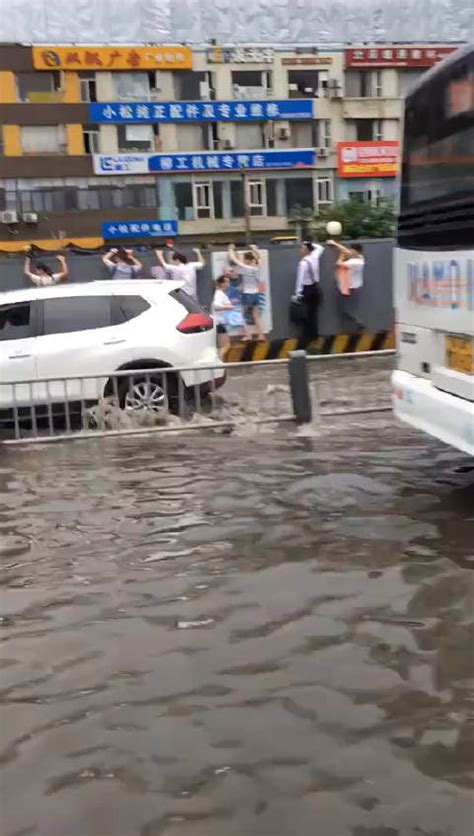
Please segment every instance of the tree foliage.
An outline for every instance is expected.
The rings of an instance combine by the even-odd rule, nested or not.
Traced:
[[[395,231],[395,215],[393,201],[385,200],[376,205],[354,199],[334,204],[316,214],[313,210],[297,206],[292,208],[289,220],[300,229],[303,237],[310,236],[316,234],[319,240],[324,241],[329,237],[326,231],[326,225],[328,221],[335,220],[340,222],[342,226],[342,238],[354,240],[360,238],[392,238]]]

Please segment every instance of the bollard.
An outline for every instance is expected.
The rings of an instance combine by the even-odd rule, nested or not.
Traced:
[[[293,408],[295,419],[298,423],[309,423],[312,419],[312,406],[308,378],[306,352],[302,350],[289,352],[289,379]]]

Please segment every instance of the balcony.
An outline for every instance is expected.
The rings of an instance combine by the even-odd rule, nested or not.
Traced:
[[[342,115],[344,119],[400,119],[402,115],[402,99],[397,98],[367,97],[359,97],[347,98],[342,99]]]

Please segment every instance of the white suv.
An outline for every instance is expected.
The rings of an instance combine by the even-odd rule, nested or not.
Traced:
[[[0,293],[0,411],[11,410],[13,406],[36,406],[98,400],[104,396],[117,394],[122,407],[131,409],[148,408],[163,404],[165,397],[163,379],[167,379],[169,400],[176,396],[180,381],[178,374],[124,377],[112,379],[108,376],[118,370],[192,366],[192,370],[179,373],[185,391],[197,385],[201,391],[224,383],[225,374],[217,355],[215,330],[212,318],[183,290],[181,282],[134,279],[59,285]],[[92,377],[74,380],[74,375]],[[57,378],[73,378],[65,383]],[[214,366],[216,371],[199,367]]]

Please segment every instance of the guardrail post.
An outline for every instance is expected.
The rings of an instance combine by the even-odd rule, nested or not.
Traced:
[[[306,352],[302,350],[289,352],[289,380],[293,409],[296,421],[301,424],[306,423],[310,423],[312,419],[312,406],[308,378],[308,374]]]

